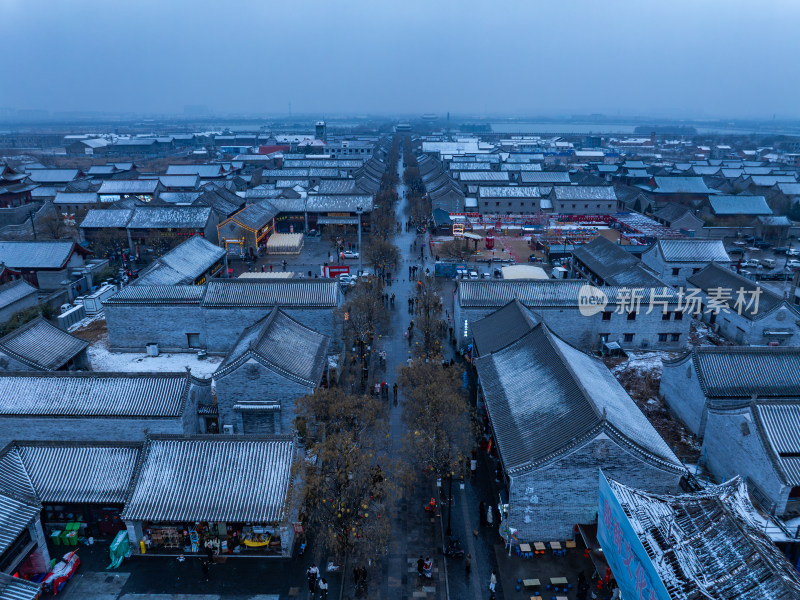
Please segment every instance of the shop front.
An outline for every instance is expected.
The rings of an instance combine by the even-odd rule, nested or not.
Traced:
[[[205,555],[210,547],[217,555],[281,556],[283,549],[282,545],[281,528],[273,526],[241,523],[206,522],[171,524],[144,522],[142,539],[147,552],[162,554],[198,554]]]
[[[231,556],[287,557],[291,554],[294,543],[294,526],[297,510],[288,502],[291,468],[295,451],[294,440],[289,436],[213,435],[177,436],[150,436],[145,444],[142,461],[132,484],[132,490],[122,514],[133,551],[153,555],[206,554],[209,547],[217,554]]]

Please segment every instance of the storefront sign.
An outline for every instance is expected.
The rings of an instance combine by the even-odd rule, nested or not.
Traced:
[[[605,559],[610,567],[624,598],[634,600],[670,600],[670,596],[640,541],[633,529],[609,485],[604,475],[600,474],[598,524],[597,537],[601,545]]]

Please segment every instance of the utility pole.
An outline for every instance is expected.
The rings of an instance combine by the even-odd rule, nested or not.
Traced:
[[[32,229],[34,240],[37,240],[37,236],[35,226],[34,216],[34,212],[33,209],[30,213],[30,218]]]
[[[452,535],[451,523],[452,507],[452,494],[453,474],[452,470],[449,474],[449,479],[448,502],[448,520],[446,532],[447,537]]]

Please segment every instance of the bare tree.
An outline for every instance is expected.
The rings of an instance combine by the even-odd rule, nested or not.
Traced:
[[[415,309],[417,329],[420,335],[420,341],[414,347],[416,354],[428,360],[440,357],[442,346],[441,341],[444,331],[444,323],[441,319],[442,307],[442,300],[440,294],[440,288],[435,278],[428,276],[424,276],[416,283],[415,300]]]
[[[453,240],[449,240],[438,245],[437,248],[437,254],[443,257],[456,259],[457,260],[465,260],[473,254],[473,250],[470,246],[469,241],[463,238],[454,238]]]
[[[408,430],[406,444],[412,463],[418,465],[422,472],[441,478],[450,476],[457,473],[461,462],[474,444],[475,430],[457,368],[443,367],[440,362],[417,359],[409,366],[401,369],[399,381],[406,395],[406,404],[403,414]]]
[[[296,471],[301,474],[304,482],[305,508],[309,526],[318,541],[339,560],[349,556],[356,558],[376,558],[386,553],[390,534],[389,499],[393,496],[390,478],[393,468],[384,448],[387,431],[385,404],[372,397],[351,395],[337,388],[319,391],[298,400],[298,431],[304,439],[308,453],[296,464]]]
[[[373,277],[366,280],[362,280],[348,292],[348,300],[338,312],[341,321],[342,321],[344,334],[355,340],[360,346],[359,352],[360,358],[364,359],[364,346],[370,344],[380,328],[384,326],[388,319],[388,311],[382,300],[383,284],[380,279]]]
[[[370,265],[371,263],[377,273],[384,273],[389,269],[400,263],[400,253],[398,248],[392,243],[385,238],[381,237],[371,238],[371,240],[366,248],[365,257]]]

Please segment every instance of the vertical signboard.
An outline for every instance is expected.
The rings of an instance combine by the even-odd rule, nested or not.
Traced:
[[[598,524],[597,537],[603,551],[604,556],[612,571],[623,597],[627,600],[670,600],[670,597],[645,550],[602,472],[600,473]]]

